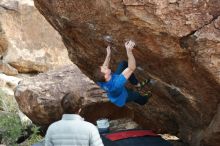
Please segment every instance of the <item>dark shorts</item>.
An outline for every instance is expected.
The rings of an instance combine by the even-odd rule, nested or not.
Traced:
[[[146,104],[149,98],[148,96],[144,96],[140,95],[141,94],[130,89],[126,88],[128,95],[128,96],[126,100],[126,104],[128,102],[132,102],[133,101],[141,105],[142,105]]]

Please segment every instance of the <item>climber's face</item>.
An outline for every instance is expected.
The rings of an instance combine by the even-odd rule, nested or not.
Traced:
[[[104,75],[105,79],[108,80],[110,78],[111,74],[111,69],[110,69],[106,66],[101,66],[101,71]]]

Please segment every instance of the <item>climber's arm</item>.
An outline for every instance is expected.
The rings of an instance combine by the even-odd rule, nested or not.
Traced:
[[[122,73],[127,80],[135,70],[136,68],[136,63],[132,50],[134,49],[135,43],[131,41],[129,41],[125,43],[126,51],[127,51],[128,61],[128,66]]]
[[[107,53],[105,60],[102,66],[105,66],[109,68],[109,64],[111,56],[111,50],[109,45],[106,49]]]

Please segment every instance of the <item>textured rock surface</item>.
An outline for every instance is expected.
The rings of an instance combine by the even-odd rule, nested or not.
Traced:
[[[5,39],[5,35],[0,25],[0,57],[2,57],[5,53],[7,51],[8,43],[6,37]]]
[[[32,0],[0,0],[0,23],[1,27],[0,32],[0,56],[3,56],[3,60],[7,63],[14,67],[20,72],[42,72],[64,65],[70,64],[71,62],[68,57],[66,49],[62,42],[60,35],[50,25],[36,9],[34,5]]]
[[[220,142],[220,138],[219,140],[220,135],[219,130],[220,132],[220,125],[219,127],[220,119],[220,107],[218,107],[218,110],[216,114],[208,128],[203,132],[206,132],[207,133],[204,139],[203,140],[202,144],[206,146],[207,144],[207,146],[210,145],[218,145]],[[214,135],[216,136],[213,136]]]
[[[105,49],[107,42],[113,46],[112,57],[113,69],[119,60],[126,59],[126,55],[123,44],[126,39],[132,39],[136,41],[137,48],[134,52],[137,60],[139,70],[137,74],[140,79],[150,76],[158,80],[158,84],[152,87],[156,98],[152,99],[150,103],[143,107],[139,107],[135,105],[128,106],[136,113],[134,119],[144,126],[159,131],[166,131],[177,135],[184,141],[189,143],[193,146],[197,146],[201,144],[211,145],[216,146],[220,144],[215,140],[219,138],[219,130],[206,133],[213,122],[218,127],[220,123],[218,119],[218,115],[220,83],[219,44],[219,29],[220,1],[216,0],[160,0],[98,0],[90,1],[82,0],[78,1],[62,0],[35,0],[35,4],[38,9],[61,35],[69,53],[71,60],[79,66],[82,71],[92,78],[93,69],[103,62],[105,55]]]

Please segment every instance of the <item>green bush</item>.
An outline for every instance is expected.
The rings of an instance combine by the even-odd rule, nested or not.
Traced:
[[[9,114],[1,116],[0,126],[0,130],[2,131],[0,131],[2,138],[2,143],[8,145],[16,145],[16,142],[18,139],[22,134],[23,127],[22,126],[20,120],[18,116],[14,114]]]
[[[0,89],[0,110],[4,110],[4,104],[3,97],[5,96],[4,92]]]
[[[8,146],[15,146],[18,139],[19,138],[24,134],[25,134],[25,130],[27,130],[27,126],[29,125],[22,125],[22,124],[18,115],[18,106],[16,102],[13,98],[7,97],[6,96],[2,90],[1,88],[0,91],[0,134],[0,144],[2,143],[7,145]],[[25,145],[29,146],[41,140],[42,138],[39,134],[39,127],[35,126],[37,125],[32,125],[30,137],[25,141]],[[2,113],[1,111],[2,109]]]
[[[32,134],[28,139],[26,142],[28,146],[29,146],[42,140],[43,138],[43,137],[39,135],[39,133],[40,129],[39,131],[40,128],[35,125],[33,125],[32,129],[31,127]]]
[[[2,112],[0,112],[0,128],[1,142],[7,145],[15,145],[15,144],[17,140],[20,136],[22,134],[22,130],[23,128],[21,124],[19,116],[17,115],[18,107],[16,101],[12,98],[7,96],[1,88],[0,91],[0,110],[1,108]]]
[[[6,115],[0,116],[1,120],[0,121],[0,133],[2,141],[0,143],[7,144],[5,145],[9,146],[7,145],[12,146],[18,145],[16,143],[19,137],[20,138],[23,134],[28,133],[24,131],[27,130],[27,126],[21,124],[19,117],[15,114],[10,114]],[[33,124],[31,130],[31,134],[27,140],[25,141],[25,145],[29,146],[35,143],[41,141],[43,137],[39,135],[39,127]]]

